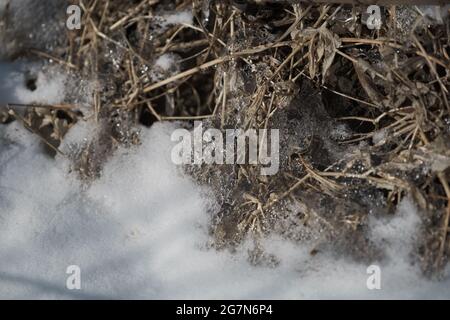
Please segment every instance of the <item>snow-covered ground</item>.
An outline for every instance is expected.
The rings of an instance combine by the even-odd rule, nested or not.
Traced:
[[[373,221],[373,239],[387,249],[388,259],[382,262],[372,262],[381,267],[381,290],[367,289],[367,265],[358,264],[324,252],[313,257],[309,254],[310,248],[274,237],[264,240],[263,246],[267,252],[274,254],[281,261],[277,267],[254,267],[247,261],[248,251],[253,245],[245,242],[236,252],[218,251],[209,248],[208,228],[211,217],[217,208],[208,188],[198,186],[170,161],[171,146],[170,135],[177,125],[170,123],[157,123],[150,129],[142,128],[142,145],[129,149],[121,149],[107,162],[100,179],[89,186],[83,185],[69,169],[69,161],[62,156],[53,159],[43,153],[38,138],[16,121],[8,125],[0,125],[0,299],[90,299],[95,298],[190,299],[245,298],[249,299],[302,298],[450,298],[450,278],[435,282],[426,280],[421,276],[417,266],[411,266],[408,257],[420,221],[414,205],[405,199],[395,217],[389,221]],[[60,103],[66,93],[73,93],[80,82],[71,83],[70,76],[59,72],[49,72],[32,65],[24,69],[23,64],[1,63],[0,68],[0,103]],[[81,142],[95,132],[95,123],[81,121],[70,132],[61,148],[65,151],[73,143]],[[66,288],[67,268],[73,264],[81,268],[81,290],[70,290]],[[37,89],[31,93],[24,85],[25,70],[31,69],[37,76]],[[158,61],[163,67],[167,61]],[[30,0],[15,3],[30,3]]]
[[[143,129],[143,145],[132,149],[122,149],[107,163],[102,178],[88,188],[83,187],[74,175],[68,173],[67,162],[64,158],[51,159],[42,153],[37,138],[22,128],[19,121],[0,128],[0,298],[63,298],[255,298],[450,298],[450,281],[432,282],[422,279],[417,268],[409,265],[407,257],[415,230],[419,221],[413,205],[407,201],[403,203],[396,218],[387,222],[375,221],[373,238],[384,242],[392,259],[381,264],[381,290],[368,290],[366,284],[368,278],[367,267],[324,254],[311,257],[308,248],[275,238],[267,239],[264,244],[267,251],[275,254],[282,262],[277,268],[251,266],[247,260],[247,250],[250,244],[244,244],[235,254],[208,249],[209,240],[207,230],[210,217],[208,212],[214,212],[214,202],[207,190],[197,186],[170,162],[170,135],[175,126],[171,124],[156,124],[150,129]],[[66,268],[74,264],[81,268],[81,290],[66,290]],[[89,132],[85,125],[73,130],[67,141],[76,142]]]
[[[2,81],[0,81],[0,105],[5,105],[8,103],[15,103],[28,104],[38,102],[44,104],[53,104],[61,103],[62,98],[66,95],[66,87],[60,84],[65,84],[67,77],[61,73],[45,73],[40,70],[41,66],[37,64],[11,63],[4,63],[0,62],[0,73]],[[32,91],[27,88],[26,84],[28,77],[35,80],[36,89]]]

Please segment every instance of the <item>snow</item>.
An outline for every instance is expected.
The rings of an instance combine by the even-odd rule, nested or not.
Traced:
[[[177,12],[164,14],[160,17],[164,20],[163,25],[187,24],[192,24],[193,20],[193,15],[191,10],[187,10],[185,11]]]
[[[160,56],[156,59],[149,73],[150,77],[153,81],[158,81],[167,78],[173,74],[179,72],[179,65],[176,61],[180,59],[177,55],[169,53]]]
[[[420,225],[420,219],[416,207],[411,199],[405,198],[400,204],[395,215],[389,222],[382,219],[376,219],[372,218],[371,225],[372,239],[380,245],[383,245],[393,257],[404,252],[409,252],[413,248],[409,246],[414,242],[414,236],[418,233]]]
[[[168,70],[172,65],[174,62],[174,60],[173,55],[169,54],[162,54],[155,62],[154,67],[158,67],[164,70]]]
[[[0,105],[5,105],[8,103],[15,104],[32,104],[36,103],[45,104],[57,104],[62,103],[66,94],[66,90],[65,83],[67,79],[66,75],[59,73],[45,73],[40,70],[42,66],[33,64],[15,63],[0,63],[0,76],[5,80],[0,82]],[[33,91],[26,87],[27,80],[32,80],[37,88]]]
[[[376,145],[382,144],[382,143],[386,142],[387,136],[388,138],[388,134],[386,129],[382,129],[375,132],[372,138],[372,142]]]
[[[247,254],[254,244],[246,242],[234,253],[209,248],[208,224],[217,207],[207,188],[197,186],[170,162],[171,141],[170,136],[176,125],[160,122],[149,129],[143,129],[143,145],[130,149],[120,149],[105,167],[101,178],[88,187],[67,171],[67,161],[62,157],[51,159],[40,152],[37,139],[16,122],[0,128],[0,298],[76,299],[81,298],[141,298],[145,299],[176,298],[198,299],[203,298],[270,298],[450,298],[450,280],[435,283],[424,280],[416,269],[409,264],[407,258],[418,222],[416,210],[411,201],[405,200],[392,220],[373,220],[373,240],[382,242],[395,253],[387,262],[379,262],[382,272],[382,290],[367,290],[367,266],[334,257],[332,252],[310,257],[309,248],[275,237],[264,240],[263,246],[268,253],[274,254],[282,262],[276,267],[253,267],[247,260]],[[82,290],[66,290],[66,268],[72,264],[81,267]],[[93,131],[89,124],[80,124],[70,138],[70,144],[80,143]]]

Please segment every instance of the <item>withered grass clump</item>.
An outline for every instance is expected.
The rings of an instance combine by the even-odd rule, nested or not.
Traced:
[[[259,175],[259,168],[245,165],[186,168],[202,183],[210,184],[216,192],[221,209],[211,229],[216,248],[231,247],[249,236],[257,240],[270,232],[275,232],[293,240],[314,242],[313,256],[328,247],[361,261],[370,261],[383,256],[383,250],[371,243],[368,233],[368,216],[394,214],[396,207],[404,197],[413,197],[422,214],[423,229],[415,252],[424,272],[435,275],[445,266],[449,253],[450,186],[447,179],[450,162],[450,120],[449,91],[450,52],[449,23],[438,25],[426,20],[419,8],[414,6],[387,6],[382,10],[383,20],[381,30],[369,30],[361,21],[365,19],[365,7],[351,4],[312,4],[294,1],[143,0],[139,1],[101,0],[80,1],[83,11],[82,31],[69,31],[64,51],[43,53],[65,66],[95,77],[100,85],[95,94],[95,118],[104,125],[106,136],[118,143],[137,143],[135,124],[150,126],[157,121],[202,120],[217,128],[280,128],[281,144],[281,166],[278,175],[266,177]],[[165,53],[175,57],[177,72],[167,72],[160,80],[152,78],[152,66]],[[158,16],[192,9],[193,22],[174,25],[162,23]],[[255,249],[254,261],[261,262],[262,253]]]

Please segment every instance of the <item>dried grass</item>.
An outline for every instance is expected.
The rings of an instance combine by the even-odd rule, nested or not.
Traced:
[[[108,119],[117,109],[130,115],[131,122],[149,125],[156,121],[191,120],[202,119],[222,128],[270,128],[290,125],[276,120],[290,113],[301,114],[306,109],[311,95],[321,96],[328,114],[327,122],[316,122],[328,128],[343,123],[352,129],[352,137],[337,141],[311,134],[311,141],[305,150],[294,152],[283,151],[285,158],[280,173],[275,177],[262,178],[254,168],[242,164],[232,168],[202,167],[194,172],[199,181],[212,184],[220,196],[223,209],[212,230],[217,243],[233,244],[251,233],[258,237],[274,228],[288,202],[301,202],[305,212],[314,212],[329,225],[335,238],[363,228],[371,205],[386,213],[408,195],[413,196],[424,213],[425,235],[418,246],[424,271],[433,274],[442,269],[448,259],[449,243],[450,189],[448,183],[448,164],[434,171],[429,167],[435,159],[448,159],[450,128],[449,100],[450,49],[449,25],[428,27],[419,14],[413,26],[403,26],[404,30],[399,30],[397,17],[415,11],[414,7],[389,6],[384,13],[384,22],[381,30],[371,31],[361,25],[360,16],[364,7],[359,5],[291,3],[264,1],[250,1],[246,4],[240,1],[164,0],[125,1],[113,0],[83,0],[83,30],[69,32],[66,50],[59,54],[34,52],[78,72],[96,76],[100,84],[113,83],[115,91],[97,91],[94,108],[97,120]],[[147,72],[160,55],[172,52],[180,56],[180,71],[159,81],[153,81]],[[170,26],[158,31],[155,15],[163,11],[179,11],[192,8],[195,23]],[[315,139],[322,140],[346,154],[343,158],[319,165]],[[328,209],[313,208],[306,199],[311,195],[332,204],[333,217]],[[382,196],[382,205],[370,204],[360,197],[369,197],[370,191]],[[386,136],[375,144],[371,140],[384,129]],[[306,96],[306,100],[298,101],[298,94]],[[110,132],[114,139],[122,142],[115,134]],[[401,31],[409,35],[405,38],[400,36]],[[312,92],[301,92],[309,87]],[[349,230],[338,233],[336,229]]]

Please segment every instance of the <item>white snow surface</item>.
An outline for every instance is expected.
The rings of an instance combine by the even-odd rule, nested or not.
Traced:
[[[62,103],[66,93],[66,88],[65,84],[67,79],[66,75],[54,72],[50,74],[40,71],[41,66],[37,64],[11,63],[4,63],[0,62],[0,74],[3,81],[0,81],[0,105],[5,105],[9,103],[28,104],[40,103],[41,104],[57,104]],[[27,77],[27,73],[34,79],[36,88],[33,92],[26,87]]]

